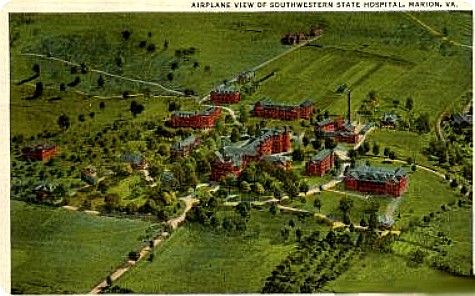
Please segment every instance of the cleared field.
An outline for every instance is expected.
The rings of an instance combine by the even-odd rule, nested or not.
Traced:
[[[399,208],[401,215],[400,221],[396,221],[396,225],[402,225],[408,222],[411,217],[418,217],[419,219],[425,215],[440,210],[441,205],[453,202],[455,202],[459,197],[449,185],[447,182],[438,176],[418,169],[415,173],[410,174],[409,179],[409,187],[407,192],[402,197]]]
[[[420,267],[414,268],[408,267],[404,259],[390,254],[368,253],[364,258],[357,261],[350,267],[348,271],[327,286],[325,290],[345,293],[357,291],[362,292],[413,292],[436,293],[463,292],[467,293],[472,292],[475,288],[475,279],[466,277],[466,278],[457,277],[434,270],[424,265]]]
[[[471,45],[472,41],[472,28],[471,24],[472,20],[472,14],[469,12],[454,12],[449,13],[432,15],[428,13],[414,12],[410,14],[418,19],[434,30],[454,41],[469,45]]]
[[[298,222],[295,216],[283,214],[273,217],[267,212],[252,211],[248,229],[244,235],[228,235],[207,230],[193,224],[182,228],[177,232],[157,250],[154,261],[141,263],[117,283],[121,287],[128,288],[138,293],[223,293],[258,292],[262,289],[263,281],[294,247],[294,243],[283,243],[279,230],[292,218],[305,234],[324,227],[307,219],[305,223]]]
[[[380,155],[382,156],[385,148],[389,148],[390,150],[395,152],[398,159],[405,160],[410,157],[417,163],[432,166],[431,162],[427,160],[427,156],[423,154],[423,149],[428,146],[429,142],[434,135],[427,134],[421,135],[413,132],[385,129],[376,129],[370,133],[366,139],[372,144],[377,143],[380,147]]]
[[[469,55],[442,57],[439,53],[429,52],[425,58],[403,56],[398,58],[363,51],[337,48],[330,46],[321,48],[307,46],[285,57],[278,62],[269,64],[258,72],[262,77],[275,70],[275,75],[263,83],[261,87],[249,101],[256,101],[264,97],[270,97],[277,101],[299,102],[306,98],[314,101],[317,108],[328,109],[331,113],[342,114],[346,108],[346,96],[335,93],[339,85],[347,84],[352,91],[352,110],[357,110],[370,91],[376,91],[381,105],[392,102],[395,98],[403,102],[408,97],[413,97],[415,104],[413,109],[417,112],[428,112],[433,119],[454,99],[460,97],[465,91],[471,87]]]
[[[11,212],[12,270],[11,275],[12,291],[16,293],[38,294],[65,293],[85,293],[110,271],[124,260],[128,252],[135,249],[142,243],[139,237],[144,235],[145,230],[152,224],[136,220],[96,217],[81,213],[69,212],[65,210],[28,205],[22,202],[11,201]]]

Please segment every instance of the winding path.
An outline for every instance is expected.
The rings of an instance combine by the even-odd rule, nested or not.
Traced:
[[[152,252],[153,248],[148,245],[139,250],[140,257],[135,261],[129,260],[124,264],[122,264],[108,275],[113,282],[117,280],[124,274],[129,270],[139,261],[143,259]],[[186,219],[186,214],[190,211],[194,204],[196,204],[200,201],[194,197],[194,193],[187,196],[179,199],[185,202],[185,208],[182,214],[179,216],[169,220],[166,223],[174,230],[178,228]],[[94,287],[88,294],[100,294],[108,286],[107,277]],[[163,232],[153,239],[153,247],[155,247],[165,240],[168,235],[168,233]]]
[[[154,82],[141,80],[110,73],[98,69],[88,68],[88,71],[98,73],[107,76],[131,82],[134,82],[147,85],[154,86],[158,87],[167,92],[182,96],[186,96],[183,92],[174,90],[166,87],[161,84]],[[80,64],[58,58],[56,57],[33,53],[23,53],[20,55],[27,56],[32,56],[50,60],[61,62],[68,65],[78,66],[79,68]]]
[[[443,40],[447,41],[454,45],[458,46],[472,49],[471,45],[464,44],[450,39],[446,36],[428,25],[409,12],[404,13],[414,21],[424,28],[433,35],[437,37],[439,37]]]

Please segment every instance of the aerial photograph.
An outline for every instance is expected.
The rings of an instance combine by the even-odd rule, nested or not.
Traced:
[[[187,13],[183,12],[45,13],[9,13],[10,79],[10,156],[11,294],[112,294],[283,293],[438,292],[455,293],[474,292],[472,233],[472,73],[472,11],[400,12],[285,12]]]

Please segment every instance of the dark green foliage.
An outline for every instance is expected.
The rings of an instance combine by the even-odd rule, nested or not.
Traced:
[[[131,102],[130,107],[130,111],[135,118],[138,114],[139,114],[143,112],[144,108],[143,104],[137,103],[135,100]]]

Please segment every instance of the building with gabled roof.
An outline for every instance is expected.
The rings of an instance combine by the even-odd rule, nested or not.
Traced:
[[[310,159],[306,164],[306,174],[312,176],[323,176],[333,168],[335,163],[335,153],[330,149],[324,149]]]
[[[396,114],[388,112],[385,112],[381,118],[381,125],[384,127],[390,127],[394,128],[395,127],[398,120],[398,116]]]
[[[97,171],[97,170],[94,166],[90,165],[86,166],[81,172],[81,180],[91,185],[96,185],[98,180]]]
[[[291,147],[290,137],[290,132],[285,128],[283,129],[267,129],[259,136],[242,146],[226,146],[222,148],[220,152],[216,152],[217,157],[216,161],[212,164],[211,180],[218,181],[230,174],[239,177],[242,172],[250,162],[260,160],[263,156],[290,151]]]
[[[316,134],[322,137],[333,138],[338,142],[353,143],[357,143],[361,140],[362,136],[356,132],[356,129],[351,120],[351,102],[350,91],[348,91],[348,100],[347,104],[348,108],[347,115],[347,120],[339,116],[332,120],[328,118],[320,122],[316,122],[315,129]]]
[[[454,126],[461,127],[465,127],[472,126],[473,118],[472,120],[472,115],[468,113],[467,114],[463,114],[457,113],[459,114],[453,114],[451,117],[451,124]]]
[[[291,169],[292,165],[292,158],[288,156],[277,154],[270,154],[272,155],[267,155],[263,156],[262,161],[264,161],[270,163],[275,166],[279,167],[285,170],[287,170]]]
[[[212,91],[211,91],[210,95],[210,99],[212,103],[217,105],[232,104],[237,103],[241,100],[241,96],[239,91],[236,86],[232,85],[230,85],[222,84]]]
[[[212,128],[215,127],[217,121],[221,113],[221,107],[212,106],[202,111],[176,111],[172,112],[170,121],[170,125],[175,128],[184,127],[188,127],[196,129]]]
[[[402,195],[407,190],[408,184],[408,179],[407,174],[403,168],[393,168],[375,167],[364,165],[349,170],[346,174],[344,179],[345,187],[346,189],[369,193],[375,194],[386,195],[397,197]]]
[[[313,103],[309,100],[303,100],[300,104],[296,105],[285,104],[281,103],[275,103],[270,99],[264,99],[255,103],[252,114],[257,117],[269,118],[273,119],[286,120],[309,119],[313,115],[315,111]]]
[[[172,157],[183,157],[189,155],[201,142],[200,138],[195,136],[196,135],[190,135],[190,136],[180,141],[173,144],[171,148],[171,153]]]
[[[58,151],[58,147],[56,145],[50,144],[41,144],[39,145],[32,146],[30,147],[26,147],[22,149],[22,154],[24,159],[29,160],[46,161],[52,158],[56,155]]]

